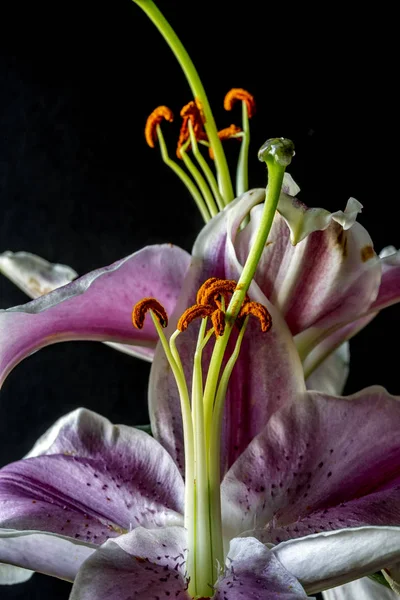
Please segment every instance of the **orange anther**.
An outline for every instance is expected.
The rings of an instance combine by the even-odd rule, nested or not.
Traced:
[[[272,326],[272,319],[270,314],[264,305],[257,302],[248,301],[243,304],[238,316],[239,323],[243,321],[244,317],[251,314],[259,319],[261,327],[261,332],[267,332]]]
[[[156,131],[157,126],[164,120],[172,122],[174,118],[172,111],[168,107],[164,106],[159,106],[150,114],[147,120],[145,128],[145,137],[146,141],[150,147],[154,148],[157,134]]]
[[[191,122],[196,140],[208,140],[203,126],[203,119],[200,102],[196,101],[191,101],[181,109],[180,115],[183,119],[177,146],[177,154],[178,158],[181,158],[181,154],[180,150],[189,138],[190,137],[188,121],[192,121]]]
[[[135,305],[132,312],[132,323],[135,328],[142,329],[144,324],[146,313],[150,310],[154,313],[157,319],[163,328],[167,327],[168,323],[168,317],[166,312],[164,308],[156,299],[152,298],[144,298]]]
[[[255,102],[254,98],[250,93],[245,90],[241,88],[232,88],[226,95],[224,99],[224,106],[225,110],[230,111],[238,100],[246,103],[249,118],[255,115]]]
[[[186,330],[189,325],[194,319],[199,318],[203,318],[211,316],[214,310],[212,306],[196,304],[186,310],[182,315],[179,320],[177,325],[177,329],[182,332]]]
[[[229,296],[233,294],[237,287],[237,282],[234,280],[230,280],[214,278],[209,278],[201,287],[198,292],[197,297],[198,302],[215,306],[221,308],[220,298],[223,297],[226,305],[228,304]],[[247,294],[245,301],[249,300]]]
[[[240,137],[234,137],[238,134],[242,132],[241,128],[233,124],[230,125],[230,126],[218,131],[218,136],[221,141],[232,138],[233,137],[239,141],[240,141]],[[209,155],[211,159],[214,159],[214,153],[212,148],[210,145],[209,151]]]
[[[225,330],[225,313],[221,310],[218,308],[211,314],[211,319],[216,337],[219,337],[223,335]]]

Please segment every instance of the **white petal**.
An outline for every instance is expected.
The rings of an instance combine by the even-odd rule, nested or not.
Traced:
[[[18,567],[11,565],[0,563],[0,585],[10,585],[18,583],[22,583],[28,581],[33,575],[34,571],[29,570]]]
[[[38,256],[27,252],[20,252],[14,253],[9,250],[0,255],[0,272],[7,277],[30,297],[35,299],[57,288],[67,284],[74,280],[78,275],[71,267],[60,264],[53,264]]]
[[[288,571],[292,573],[302,584],[308,593],[313,593],[346,583],[382,569],[386,565],[395,563],[400,560],[400,527],[373,527],[350,528],[316,534],[283,542],[272,549]]]
[[[323,392],[332,395],[341,395],[343,391],[349,372],[349,364],[350,358],[349,343],[345,342],[318,366],[307,379],[306,383],[308,389]],[[318,350],[318,348],[314,352]]]
[[[399,597],[394,592],[380,584],[366,577],[365,577],[338,587],[333,588],[322,593],[324,600],[394,600]]]

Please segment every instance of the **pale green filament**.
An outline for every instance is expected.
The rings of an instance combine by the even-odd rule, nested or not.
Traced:
[[[186,77],[195,99],[199,100],[204,117],[204,125],[209,141],[214,153],[215,161],[220,187],[221,195],[226,205],[233,200],[234,196],[228,165],[226,159],[211,109],[203,86],[193,63],[186,50],[174,31],[161,12],[156,6],[152,0],[132,0],[143,10],[156,26],[170,47],[179,63]]]
[[[225,399],[230,378],[235,364],[238,358],[243,338],[247,325],[249,317],[246,318],[237,339],[234,350],[226,365],[221,377],[216,394],[210,436],[208,456],[209,474],[210,516],[210,522],[212,541],[212,550],[214,573],[214,581],[217,577],[217,565],[224,565],[223,540],[221,514],[221,505],[220,482],[221,478],[220,469],[220,454],[222,422]]]
[[[189,118],[188,125],[190,137],[193,153],[200,167],[203,171],[214,196],[216,202],[218,206],[219,210],[223,210],[224,206],[223,199],[220,194],[217,182],[209,166],[200,151],[196,138],[194,134],[193,127],[190,119]],[[215,214],[219,213],[217,209]]]
[[[154,313],[150,309],[150,314],[176,381],[180,398],[184,437],[185,457],[185,478],[186,482],[194,482],[194,436],[192,419],[189,396],[186,381],[181,362],[174,343],[175,337],[172,342],[175,351],[171,350],[165,337],[163,330]],[[194,578],[195,570],[195,561],[196,533],[195,529],[196,501],[193,485],[185,485],[185,509],[184,520],[187,531],[188,539],[188,546],[189,550],[187,560],[187,570]],[[179,359],[177,362],[173,355]],[[196,585],[195,580],[193,585]]]
[[[184,184],[192,196],[203,218],[206,223],[210,220],[211,216],[200,192],[190,178],[176,162],[169,157],[165,141],[160,127],[158,124],[156,129],[162,157],[163,161],[171,168]]]
[[[198,596],[207,596],[210,591],[210,585],[214,582],[213,573],[213,561],[209,511],[210,504],[207,467],[207,454],[204,421],[203,391],[202,355],[204,336],[208,319],[204,318],[201,324],[194,359],[192,389],[192,406],[195,442],[196,518],[196,574],[201,573],[201,578],[196,575],[196,591]]]
[[[186,152],[186,148],[187,144],[186,144],[180,148],[181,155],[186,167],[191,174],[202,194],[208,209],[212,217],[218,214],[218,209],[216,205],[212,194],[204,178],[193,162],[189,157]],[[189,131],[192,129],[191,124],[189,126]]]
[[[237,169],[236,180],[236,195],[238,196],[247,191],[249,187],[248,180],[248,158],[250,139],[250,131],[248,110],[246,101],[242,101],[242,122],[243,138],[242,140]]]

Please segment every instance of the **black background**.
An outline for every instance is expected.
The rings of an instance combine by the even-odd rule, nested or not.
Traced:
[[[189,250],[203,221],[181,184],[162,162],[157,149],[149,150],[142,134],[147,115],[158,105],[167,104],[178,116],[180,108],[191,99],[190,91],[169,49],[140,9],[128,0],[104,3],[73,0],[67,4],[38,0],[34,3],[15,2],[3,5],[0,68],[0,249],[27,250],[51,260],[71,265],[81,274],[111,263],[149,243],[170,241]],[[395,19],[383,9],[350,16],[345,5],[325,4],[311,10],[261,2],[204,1],[200,4],[162,0],[158,4],[182,38],[200,73],[220,128],[240,120],[240,111],[228,115],[222,108],[223,95],[232,87],[244,87],[255,95],[258,113],[252,121],[250,179],[252,187],[265,185],[265,168],[256,159],[257,148],[269,137],[285,136],[294,140],[297,154],[289,170],[302,190],[300,197],[306,204],[334,210],[343,209],[350,195],[365,204],[359,220],[369,231],[378,251],[387,244],[398,245],[398,140],[397,101],[394,90],[397,70],[393,35]],[[9,375],[0,396],[0,465],[16,460],[28,451],[38,436],[61,415],[81,405],[102,413],[116,423],[139,424],[147,422],[146,389],[150,365],[96,343],[78,342],[48,347],[23,362]],[[397,341],[400,311],[394,306],[383,313],[352,342],[352,368],[346,392],[350,393],[377,382],[398,393]],[[28,583],[0,589],[0,598],[68,598],[69,584],[37,575]],[[2,277],[0,281],[0,306],[4,308],[26,302],[26,296]],[[163,127],[172,156],[180,121]],[[234,167],[238,145],[227,141],[226,147]]]

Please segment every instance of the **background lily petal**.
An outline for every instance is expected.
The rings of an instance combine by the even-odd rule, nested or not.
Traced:
[[[349,373],[350,351],[348,342],[345,342],[325,359],[312,373],[306,380],[307,388],[311,390],[316,390],[333,395],[341,395],[343,391]]]
[[[107,267],[92,272],[63,287],[58,289],[27,304],[0,312],[0,337],[1,341],[0,374],[2,381],[18,362],[28,355],[42,347],[58,341],[85,339],[141,344],[154,346],[157,340],[153,324],[147,320],[142,330],[134,329],[131,322],[131,313],[133,305],[145,296],[155,296],[164,306],[168,314],[173,312],[191,257],[180,248],[170,245],[150,246]]]
[[[23,251],[14,253],[7,251],[0,255],[0,272],[7,277],[28,295],[32,298],[37,298],[69,283],[78,277],[78,273],[68,266],[59,264],[53,264],[42,258],[36,255]]]
[[[398,595],[391,590],[374,581],[367,577],[365,577],[334,588],[322,592],[323,600],[394,600],[398,599]]]
[[[0,563],[0,585],[12,585],[16,583],[22,583],[28,581],[32,576],[34,572],[33,571],[10,565]]]
[[[387,562],[394,562],[400,558],[400,527],[363,527],[356,529],[351,528],[335,531],[325,532],[284,542],[273,548],[272,552],[276,555],[285,567],[289,571],[300,581],[308,593],[312,593],[340,585],[382,569]]]
[[[0,529],[0,561],[14,565],[20,565],[28,569],[69,581],[73,581],[81,565],[95,550],[96,546],[77,540],[47,532],[35,531],[18,531],[10,529]]]

